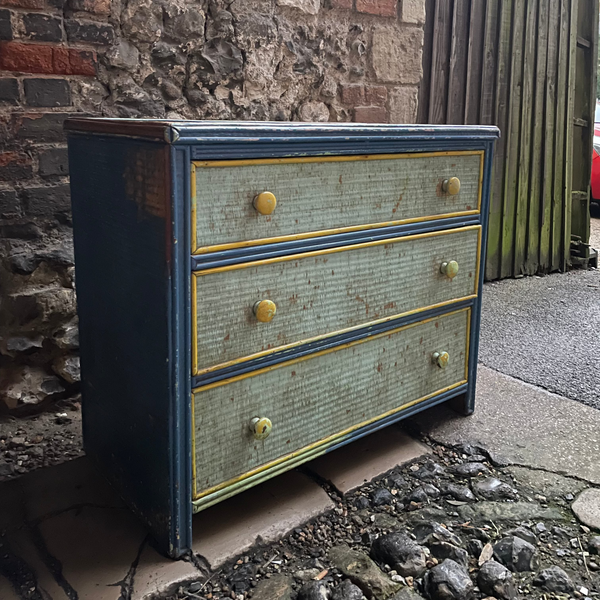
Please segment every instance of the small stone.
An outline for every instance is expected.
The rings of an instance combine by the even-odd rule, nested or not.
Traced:
[[[413,490],[413,491],[404,498],[404,502],[405,504],[413,502],[419,504],[427,503],[429,501],[429,497],[423,487],[419,486]]]
[[[600,529],[600,489],[594,488],[588,488],[582,492],[573,503],[571,508],[580,522],[589,527],[595,529]]]
[[[425,492],[429,498],[435,499],[439,498],[441,493],[439,489],[433,485],[428,483],[423,483],[422,488]]]
[[[477,583],[481,591],[486,594],[502,600],[514,600],[518,597],[512,574],[506,567],[495,561],[489,560],[482,565],[478,574]]]
[[[405,534],[398,532],[395,532],[378,537],[373,543],[370,552],[372,558],[381,564],[388,564],[402,576],[420,577],[426,568],[426,554],[424,548],[417,543]]]
[[[339,585],[334,589],[331,595],[331,600],[364,600],[364,595],[362,591],[359,587],[355,585],[348,579],[346,579]]]
[[[446,559],[440,564],[435,566],[427,572],[424,578],[424,588],[427,596],[432,600],[469,600],[473,595],[474,587],[467,570],[462,566],[450,559]]]
[[[294,578],[301,581],[306,582],[314,579],[320,574],[320,569],[316,568],[308,568],[310,569],[299,570],[294,573]]]
[[[461,543],[460,538],[437,522],[432,521],[430,522],[422,521],[420,522],[416,522],[413,527],[413,532],[418,542],[427,544],[439,541],[445,541],[460,547]]]
[[[254,589],[253,596],[253,600],[291,600],[292,596],[292,592],[293,578],[280,574],[276,574],[269,578],[260,580]],[[325,600],[325,598],[320,598],[317,600]]]
[[[468,567],[469,561],[469,556],[466,550],[465,550],[447,542],[439,542],[428,545],[433,556],[439,560],[450,559],[465,567]]]
[[[68,424],[72,422],[72,419],[69,418],[67,413],[57,413],[55,417],[55,423],[58,424]]]
[[[423,600],[423,597],[412,587],[404,587],[395,595],[388,600]]]
[[[507,537],[510,535],[518,537],[524,540],[533,545],[537,544],[537,539],[535,534],[528,528],[521,526],[517,527],[506,532]]]
[[[564,496],[565,500],[570,501],[574,500],[574,495],[571,493],[569,493]]]
[[[363,553],[352,549],[346,545],[334,546],[329,550],[328,555],[329,559],[334,567],[338,569],[345,577],[349,578],[357,585],[369,596],[373,596],[378,599],[381,598],[386,598],[397,592],[400,586],[383,573],[371,559]]]
[[[11,476],[14,472],[14,465],[11,463],[6,462],[0,460],[0,477],[6,477]]]
[[[392,473],[387,479],[387,484],[391,487],[399,489],[407,486],[407,481],[401,475],[396,473]]]
[[[354,506],[359,510],[368,509],[370,506],[369,499],[364,496],[360,495],[355,498],[354,502]]]
[[[513,572],[534,571],[537,567],[537,554],[536,549],[533,545],[518,537],[514,536],[507,536],[494,545],[494,554],[498,560]]]
[[[297,596],[298,600],[328,600],[329,596],[329,590],[326,584],[321,581],[311,581],[302,586],[299,591]]]
[[[444,495],[450,496],[456,500],[464,502],[468,502],[477,501],[475,496],[469,487],[450,483],[443,488]]]
[[[75,383],[81,381],[80,364],[80,360],[79,356],[64,356],[60,357],[53,363],[52,367],[55,373],[69,383]]]
[[[483,542],[481,540],[474,538],[467,540],[466,548],[470,555],[476,558],[480,556],[484,546]]]
[[[394,503],[395,498],[390,491],[385,488],[377,488],[371,495],[371,504],[374,506],[380,506]]]
[[[569,593],[573,591],[574,589],[573,583],[568,575],[564,570],[557,566],[552,566],[540,572],[537,577],[533,580],[533,584],[540,587],[545,590],[550,592]]]
[[[538,534],[547,532],[547,529],[544,523],[540,522],[535,525],[535,529]]]
[[[489,477],[473,483],[473,491],[478,495],[488,500],[509,499],[516,499],[518,495],[517,491],[505,483],[494,477]]]
[[[198,581],[199,582],[192,582],[192,583],[188,585],[188,591],[192,593],[195,593],[203,589],[203,583]]]
[[[453,471],[456,475],[467,478],[472,478],[482,474],[488,474],[489,470],[483,463],[477,462],[467,462],[459,465],[454,468]]]
[[[425,463],[414,473],[414,477],[421,480],[433,479],[445,474],[445,469],[440,465],[436,463]]]
[[[591,554],[593,554],[600,555],[600,536],[593,536],[595,537],[591,538],[588,544],[588,549]]]

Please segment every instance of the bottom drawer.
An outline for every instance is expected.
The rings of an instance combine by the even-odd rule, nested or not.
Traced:
[[[194,498],[202,497],[293,455],[314,450],[315,444],[330,445],[353,430],[466,381],[470,312],[467,308],[308,356],[200,388],[193,393],[194,443]],[[254,417],[267,417],[272,423],[272,431],[265,440],[256,440],[249,427]],[[447,352],[450,360],[445,368],[440,368],[433,360],[434,352]]]

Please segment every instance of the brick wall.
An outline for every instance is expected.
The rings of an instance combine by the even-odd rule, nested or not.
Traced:
[[[3,405],[17,412],[44,405],[60,397],[78,394],[77,330],[66,146],[61,124],[72,113],[106,116],[273,120],[385,122],[415,122],[419,81],[426,0],[0,0],[0,229],[1,237],[0,285],[4,291],[0,307],[0,397]]]

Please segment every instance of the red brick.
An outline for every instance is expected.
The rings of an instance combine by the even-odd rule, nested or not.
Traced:
[[[14,152],[5,152],[0,154],[0,180],[5,181],[27,178],[31,177],[32,173],[31,158],[27,155]]]
[[[16,7],[20,8],[33,9],[39,9],[44,8],[45,4],[45,0],[0,0],[0,4],[4,6]]]
[[[344,85],[342,88],[342,101],[343,103],[353,107],[365,104],[364,97],[364,86],[359,84],[353,85]]]
[[[387,88],[383,86],[371,86],[369,87],[365,87],[364,93],[365,97],[365,104],[371,106],[385,106],[387,99]]]
[[[356,0],[356,10],[360,12],[382,16],[387,17],[393,17],[398,13],[396,12],[397,0]]]
[[[0,70],[28,73],[34,73],[96,76],[96,52],[78,50],[59,46],[41,45],[32,45],[13,42],[0,43]]]
[[[362,107],[356,107],[354,113],[354,121],[358,123],[386,123],[388,120],[386,108],[375,106],[364,106]]]
[[[84,11],[100,15],[106,15],[110,14],[110,0],[70,0],[69,5],[73,10]]]
[[[330,2],[331,8],[352,9],[353,7],[353,0],[330,0]]]

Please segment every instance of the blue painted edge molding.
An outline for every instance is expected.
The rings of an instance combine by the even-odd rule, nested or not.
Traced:
[[[192,378],[192,389],[229,378],[244,374],[259,369],[271,366],[312,354],[312,353],[337,347],[341,345],[363,339],[401,327],[446,314],[464,308],[473,306],[474,300],[468,300],[402,317],[374,325],[338,334],[272,353],[266,356],[253,359],[228,367],[201,375]]]
[[[191,263],[189,253],[190,231],[189,220],[191,197],[189,149],[171,147],[170,152],[172,214],[173,218],[171,242],[172,246],[173,274],[171,289],[171,330],[169,355],[171,359],[171,390],[170,430],[171,501],[170,542],[169,555],[175,558],[188,552],[192,544],[192,467],[191,383],[189,375],[191,371],[191,346],[190,275]]]
[[[344,247],[356,244],[386,239],[393,239],[421,233],[441,231],[480,224],[480,215],[473,215],[377,228],[346,233],[326,235],[294,241],[268,243],[256,246],[213,252],[191,256],[192,271],[203,270],[243,263],[243,262],[261,260],[312,251],[317,251],[337,247]]]

